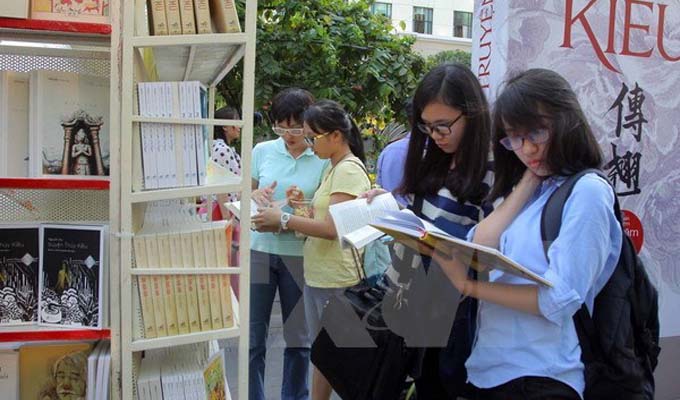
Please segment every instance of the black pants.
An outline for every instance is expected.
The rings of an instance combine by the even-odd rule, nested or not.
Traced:
[[[477,389],[477,400],[580,400],[579,394],[571,387],[559,381],[550,378],[542,377],[521,377],[508,382],[502,385],[487,389]]]

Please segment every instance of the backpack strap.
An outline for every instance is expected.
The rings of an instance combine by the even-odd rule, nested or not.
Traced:
[[[567,200],[576,184],[580,178],[589,173],[594,173],[603,178],[608,182],[606,175],[599,169],[586,169],[568,177],[564,183],[552,194],[546,203],[542,211],[541,220],[541,234],[545,257],[549,262],[548,251],[549,247],[558,236],[561,227],[563,210]],[[578,311],[574,314],[573,319],[581,348],[582,354],[582,361],[585,363],[591,363],[597,356],[602,354],[593,319],[584,302]],[[615,194],[614,198],[615,200],[614,207],[617,220],[621,223],[622,220],[618,200]]]

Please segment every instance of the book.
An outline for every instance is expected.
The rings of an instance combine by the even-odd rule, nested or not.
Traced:
[[[175,286],[175,298],[177,313],[177,321],[179,334],[185,334],[190,333],[188,304],[187,303],[186,276],[182,275],[175,275],[173,278]],[[181,251],[181,235],[177,232],[169,234],[170,242],[170,253],[172,268],[183,268],[183,265]]]
[[[98,361],[104,349],[104,341],[99,341],[95,347],[88,356],[87,361],[87,385],[86,396],[87,400],[96,400],[96,395],[97,387]]]
[[[137,276],[138,281],[138,285],[142,311],[143,329],[143,337],[148,338],[153,338],[157,337],[154,313],[152,282],[151,276]],[[136,268],[149,268],[149,266],[144,236],[136,235],[133,238],[133,243],[135,262]]]
[[[233,225],[231,222],[223,223],[216,223],[213,232],[215,236],[215,244],[217,252],[217,268],[229,268],[229,254],[232,243]],[[234,326],[232,303],[231,300],[231,278],[228,274],[219,275],[220,299],[223,324],[224,328],[229,328]]]
[[[31,324],[38,322],[39,274],[39,260],[40,256],[39,229],[38,225],[0,225],[0,300],[2,300],[2,307],[0,307],[0,326]]]
[[[30,81],[29,156],[29,175],[35,177],[60,177],[101,178],[109,175],[109,78],[104,78],[67,72],[47,71],[31,71]]]
[[[165,0],[165,8],[168,27],[168,33],[171,35],[178,35],[182,34],[182,26],[180,14],[180,5],[179,0]]]
[[[169,275],[163,275],[162,280],[164,295],[165,314],[167,333],[171,336],[179,334],[179,329],[177,321],[177,312],[175,292],[175,287],[174,277]],[[171,247],[169,234],[156,234],[158,243],[160,266],[161,269],[167,269],[172,267],[171,257]]]
[[[88,357],[94,345],[87,343],[71,343],[69,344],[47,345],[25,345],[20,348],[20,385],[21,399],[58,399],[56,375],[65,375],[70,377],[72,398],[86,398],[87,392],[87,371]]]
[[[215,274],[211,274],[207,276],[208,280],[209,290],[212,329],[222,329],[223,327],[222,308],[220,292],[220,283],[219,276]],[[204,252],[205,252],[206,268],[217,268],[217,251],[214,233],[211,227],[206,227],[205,224],[202,228]]]
[[[197,276],[197,289],[198,299],[199,319],[201,330],[206,331],[212,329],[212,318],[210,304],[209,284],[207,275],[201,274]],[[191,232],[191,234],[195,268],[206,268],[206,264],[202,232],[199,230],[195,230]]]
[[[28,133],[29,129],[29,74],[20,72],[0,71],[0,177],[28,177],[28,167],[29,145]]]
[[[168,28],[166,15],[165,10],[165,5],[164,0],[147,0],[147,13],[149,21],[149,29],[152,35],[168,35]]]
[[[167,336],[168,332],[166,324],[165,313],[165,300],[162,277],[157,275],[150,276],[152,285],[152,294],[154,310],[153,311],[156,327],[156,333],[158,337]],[[160,261],[157,238],[154,234],[145,235],[144,243],[145,243],[149,268],[160,268]]]
[[[381,231],[369,225],[372,222],[385,215],[389,212],[399,212],[399,206],[396,200],[391,193],[385,193],[375,197],[369,205],[366,199],[362,198],[331,205],[329,211],[333,219],[336,228],[337,234],[342,246],[347,249],[350,246],[356,249],[361,249],[373,241],[385,235]]]
[[[211,20],[210,10],[208,0],[194,0],[194,6],[196,22],[196,29],[198,34],[208,34],[212,33]]]
[[[182,34],[195,34],[196,30],[194,14],[194,9],[193,0],[180,0],[180,14],[181,20]]]
[[[455,252],[457,257],[463,262],[469,263],[471,267],[481,271],[495,269],[520,276],[536,283],[552,287],[552,283],[530,270],[507,257],[498,250],[461,239],[448,234],[427,221],[417,217],[411,210],[402,210],[400,211],[390,211],[375,220],[370,225],[406,245],[418,250],[417,243],[423,243],[430,247],[451,255]]]
[[[212,19],[215,29],[219,33],[240,33],[241,29],[235,2],[234,0],[210,0],[210,8],[212,15]]]
[[[109,24],[109,16],[105,14],[105,4],[106,0],[84,0],[80,1],[64,0],[31,0],[31,19],[74,22],[94,23],[105,24]]]
[[[106,271],[104,267],[104,242],[107,229],[103,226],[67,225],[45,225],[40,226],[40,240],[41,244],[39,294],[39,323],[45,325],[72,327],[103,328],[105,308],[103,302],[103,278]]]
[[[191,333],[201,332],[200,316],[198,300],[198,283],[196,275],[186,275],[186,288],[187,306],[189,317],[189,328]],[[193,249],[192,236],[190,232],[180,232],[182,264],[184,268],[195,268]]]
[[[218,351],[211,357],[203,371],[203,374],[205,393],[206,398],[211,399],[227,399],[227,387],[225,370],[224,365],[224,352]]]
[[[19,352],[8,350],[6,351],[0,351],[0,392],[2,395],[3,399],[10,400],[19,400],[19,383],[20,385],[19,376]]]

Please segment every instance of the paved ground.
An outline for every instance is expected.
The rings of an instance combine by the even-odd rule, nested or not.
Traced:
[[[273,309],[268,341],[267,356],[265,374],[265,388],[266,400],[280,400],[280,395],[281,381],[283,361],[283,352],[285,345],[283,337],[281,313],[277,295]],[[220,347],[225,348],[225,360],[227,371],[227,377],[231,392],[232,399],[237,400],[239,391],[237,375],[238,343],[237,339],[220,341]],[[332,400],[340,400],[339,396],[333,395]]]

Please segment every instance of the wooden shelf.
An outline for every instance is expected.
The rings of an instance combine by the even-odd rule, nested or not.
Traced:
[[[131,351],[135,352],[153,349],[203,342],[213,340],[225,339],[238,337],[240,333],[240,328],[237,326],[230,328],[201,332],[150,339],[143,339],[133,340],[130,347]]]
[[[17,342],[40,341],[69,341],[90,340],[111,339],[110,329],[83,329],[61,328],[56,328],[45,326],[28,325],[26,326],[0,327],[0,342]]]
[[[200,186],[153,190],[137,192],[133,192],[130,196],[131,203],[141,203],[169,199],[173,199],[195,197],[205,195],[235,192],[241,190],[241,183],[242,179],[239,177],[230,177],[224,179],[218,183]]]
[[[57,178],[0,178],[0,189],[25,189],[48,190],[109,190],[110,184],[109,180],[103,179],[79,179]]]
[[[17,19],[0,17],[0,28],[24,31],[42,31],[39,33],[45,35],[45,32],[78,35],[91,35],[110,36],[112,29],[110,24],[101,24],[77,22],[41,20],[31,19]]]
[[[130,275],[204,275],[214,275],[237,274],[241,274],[241,269],[237,267],[227,267],[223,268],[133,268]]]
[[[220,82],[233,67],[244,57],[245,49],[246,35],[241,33],[232,34],[181,35],[137,37],[133,39],[133,47],[138,48],[153,48],[153,60],[159,81],[191,81],[198,80],[209,86],[213,86]]]

